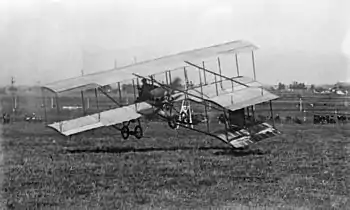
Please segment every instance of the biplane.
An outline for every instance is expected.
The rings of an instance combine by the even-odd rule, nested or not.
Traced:
[[[261,83],[256,80],[254,51],[259,48],[248,41],[238,40],[203,48],[188,51],[113,69],[50,83],[42,87],[43,93],[48,90],[55,95],[57,106],[57,112],[60,112],[59,99],[60,94],[74,90],[81,92],[83,115],[77,118],[48,123],[47,126],[65,136],[71,136],[94,129],[105,127],[111,127],[116,129],[120,132],[123,139],[127,139],[132,135],[139,139],[144,136],[141,119],[143,116],[156,115],[166,122],[172,130],[181,128],[188,129],[205,134],[220,140],[234,148],[246,148],[251,144],[280,134],[273,124],[256,120],[254,114],[254,105],[269,102],[271,114],[273,117],[271,101],[279,98],[263,88]],[[253,78],[240,75],[240,67],[237,56],[242,53],[248,54],[252,62]],[[85,114],[84,92],[88,90],[93,90],[95,94],[97,113]],[[132,84],[133,98],[125,103],[122,95],[121,83],[127,81]],[[238,71],[236,76],[224,76],[222,55],[230,61],[235,59],[235,69],[231,67],[225,71]],[[106,96],[116,107],[105,110],[99,109],[99,94]],[[105,91],[103,87],[114,84],[120,95],[114,96]],[[225,123],[218,123],[217,116],[223,116]],[[136,125],[131,129],[130,124]]]

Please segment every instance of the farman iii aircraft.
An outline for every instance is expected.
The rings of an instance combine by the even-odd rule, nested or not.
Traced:
[[[48,123],[47,126],[66,136],[71,136],[76,134],[103,127],[111,127],[118,130],[123,138],[127,139],[132,135],[139,139],[144,135],[141,118],[145,116],[157,116],[166,121],[171,129],[179,129],[179,127],[199,132],[220,140],[234,148],[245,148],[250,144],[281,134],[276,128],[268,123],[256,120],[253,107],[257,104],[269,102],[271,114],[273,117],[271,101],[279,97],[264,89],[261,83],[256,81],[254,51],[259,48],[247,41],[239,40],[199,49],[184,52],[109,70],[59,81],[42,86],[44,96],[49,92],[53,93],[56,99],[56,106],[59,117],[61,116],[59,98],[61,94],[73,91],[81,93],[83,114],[82,116],[71,119]],[[240,75],[240,64],[238,60],[238,54],[248,54],[253,71],[253,78]],[[86,102],[83,95],[92,90],[94,91],[96,113],[87,114],[86,109]],[[102,109],[101,95],[107,97],[114,106],[107,109]],[[108,85],[115,85],[118,94],[112,94],[104,89]],[[127,94],[122,88],[122,83],[127,84],[132,88],[132,93]],[[235,61],[233,66],[225,68],[224,58],[229,61]],[[224,119],[224,123],[219,123],[217,119],[218,115]],[[233,72],[237,72],[236,76],[227,76]],[[45,118],[47,122],[47,113],[45,107]]]

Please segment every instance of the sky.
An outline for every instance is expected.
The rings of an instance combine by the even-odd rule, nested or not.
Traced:
[[[15,77],[16,83],[28,85],[43,84],[80,75],[83,68],[85,74],[113,68],[115,64],[119,66],[130,64],[136,60],[141,61],[182,51],[240,39],[251,41],[261,48],[256,52],[256,63],[257,79],[264,83],[274,84],[281,82],[301,81],[310,84],[333,83],[339,81],[350,81],[350,10],[350,3],[346,0],[200,0],[30,0],[0,0],[0,85],[10,84],[11,76]]]

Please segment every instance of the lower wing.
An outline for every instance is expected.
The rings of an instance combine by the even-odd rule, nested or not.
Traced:
[[[52,128],[62,134],[68,136],[90,130],[102,127],[114,125],[118,124],[135,119],[137,119],[141,117],[143,113],[149,112],[149,111],[153,107],[149,104],[144,102],[142,103],[134,104],[127,106],[121,107],[90,115],[70,120],[63,121],[50,124],[47,126]]]

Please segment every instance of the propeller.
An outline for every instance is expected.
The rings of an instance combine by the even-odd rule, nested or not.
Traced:
[[[171,97],[169,96],[175,93],[174,92],[177,90],[183,90],[183,85],[181,84],[182,80],[180,77],[177,77],[171,82],[170,87],[165,93],[164,95],[167,96]]]

